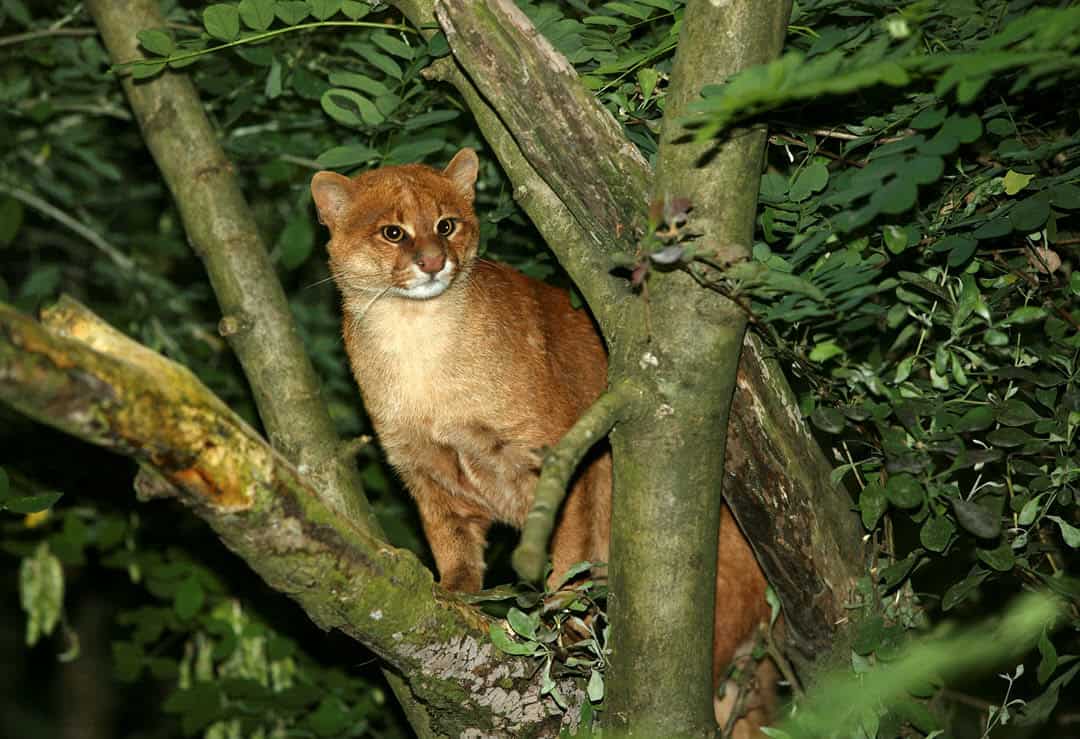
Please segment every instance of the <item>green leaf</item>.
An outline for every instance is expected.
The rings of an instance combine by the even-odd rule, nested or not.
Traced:
[[[821,191],[828,185],[829,173],[825,164],[819,161],[815,161],[799,173],[790,187],[789,196],[792,201],[801,202],[807,199],[811,194]]]
[[[1055,522],[1059,528],[1066,545],[1073,549],[1080,548],[1080,528],[1075,527],[1058,516],[1046,516],[1046,518]]]
[[[1014,397],[1007,400],[996,408],[996,417],[999,422],[1008,426],[1021,426],[1040,420],[1040,416],[1026,403],[1019,399]]]
[[[511,640],[504,629],[498,624],[493,623],[489,625],[489,634],[494,645],[501,651],[507,654],[514,655],[531,655],[535,653],[536,645],[531,643],[522,644]]]
[[[24,208],[21,202],[10,197],[0,200],[0,246],[10,245],[21,228],[24,214]]]
[[[811,420],[815,426],[828,433],[836,434],[843,430],[845,423],[845,419],[843,413],[839,410],[833,407],[825,406],[818,406],[811,414]]]
[[[1080,209],[1080,186],[1069,183],[1064,183],[1055,186],[1049,190],[1049,196],[1051,204],[1056,207],[1071,210]]]
[[[882,582],[884,588],[890,589],[904,581],[917,561],[917,556],[913,554],[889,566],[882,569],[879,573],[879,577]]]
[[[10,480],[8,475],[4,469],[0,466],[0,503],[2,503],[9,495],[11,491],[10,486]]]
[[[1001,322],[1001,326],[1030,323],[1045,318],[1047,314],[1046,310],[1038,306],[1022,306],[1012,311],[1008,317]]]
[[[892,225],[886,225],[883,230],[883,236],[884,242],[889,251],[895,254],[899,254],[903,252],[908,245],[908,233],[907,229],[900,226]]]
[[[870,207],[886,214],[897,215],[909,210],[915,203],[917,199],[917,186],[913,181],[902,177],[896,177],[883,187],[875,191],[871,197]]]
[[[26,646],[34,646],[41,637],[51,635],[59,621],[64,595],[64,579],[62,566],[58,558],[53,555],[47,542],[42,541],[36,548],[33,554],[24,558],[20,565],[19,585],[21,606],[27,617],[25,640]]]
[[[371,40],[378,46],[388,53],[406,60],[412,60],[416,54],[415,50],[402,40],[384,32],[380,32],[372,35]]]
[[[1033,498],[1024,504],[1018,516],[1018,523],[1022,526],[1028,526],[1034,522],[1042,504],[1043,495],[1038,495]]]
[[[982,581],[989,575],[989,571],[977,570],[976,573],[953,585],[946,591],[942,599],[942,607],[944,611],[948,611],[961,603],[977,590]]]
[[[955,114],[948,117],[942,127],[941,132],[954,137],[961,143],[973,143],[979,139],[982,134],[982,125],[980,117],[975,114],[963,115]]]
[[[310,13],[311,9],[307,2],[300,0],[288,0],[275,2],[275,13],[282,22],[289,26],[293,26],[297,25],[306,19]]]
[[[279,238],[278,245],[282,265],[289,270],[295,269],[306,261],[313,250],[315,234],[313,226],[305,211],[295,215],[288,221]]]
[[[920,530],[920,542],[925,549],[934,552],[944,552],[955,531],[955,525],[946,517],[929,517]]]
[[[282,71],[282,66],[278,59],[274,57],[264,88],[264,93],[268,99],[273,100],[280,96],[283,90]]]
[[[51,507],[64,495],[59,492],[50,492],[50,493],[13,497],[0,501],[0,508],[5,508],[13,513],[22,514],[28,514],[43,511]]]
[[[1056,670],[1058,663],[1058,655],[1055,647],[1049,637],[1046,629],[1044,629],[1038,642],[1038,650],[1041,657],[1037,675],[1040,684],[1045,684]]]
[[[381,82],[366,75],[350,72],[331,72],[329,76],[330,83],[336,87],[344,87],[356,89],[376,97],[390,93],[389,89]]]
[[[306,0],[311,10],[312,15],[320,21],[325,21],[341,10],[342,4],[342,0]]]
[[[148,29],[137,32],[136,36],[141,46],[152,53],[161,56],[168,56],[172,55],[176,47],[175,42],[171,34],[166,31],[158,29]]]
[[[523,612],[515,607],[511,607],[508,612],[506,617],[508,622],[515,633],[524,638],[530,640],[535,640],[537,627],[539,626],[540,618],[539,612],[530,615]]]
[[[202,607],[205,601],[205,593],[196,576],[191,575],[182,581],[176,591],[174,601],[174,609],[178,617],[183,621],[187,621],[194,617]]]
[[[889,478],[885,490],[889,502],[900,508],[915,508],[922,504],[925,497],[925,491],[918,479],[907,473],[898,473]]]
[[[931,107],[923,110],[911,120],[910,127],[919,130],[933,129],[940,126],[944,121],[948,112],[946,108],[942,107]]]
[[[888,500],[884,490],[878,483],[872,482],[867,484],[860,494],[859,503],[861,518],[864,526],[868,531],[872,531],[888,506]]]
[[[986,436],[987,441],[996,446],[1005,447],[1014,447],[1023,445],[1036,440],[1035,438],[1018,428],[1003,427],[990,432]]]
[[[316,710],[306,717],[306,723],[318,737],[328,737],[341,736],[350,724],[350,716],[338,697],[329,696],[322,699]]]
[[[814,349],[809,354],[809,359],[814,362],[823,362],[835,356],[843,354],[844,350],[834,341],[830,340],[815,345]]]
[[[858,624],[852,646],[853,651],[857,654],[865,656],[870,654],[880,646],[885,633],[885,623],[883,617],[875,615],[864,619]]]
[[[325,112],[337,121],[343,124],[360,128],[366,125],[373,126],[382,123],[385,119],[372,102],[355,91],[343,88],[333,88],[323,94],[320,102]]]
[[[351,20],[355,21],[359,20],[365,16],[371,11],[372,7],[369,3],[356,0],[344,0],[341,4],[343,14]]]
[[[588,697],[591,702],[598,702],[602,701],[605,693],[603,675],[599,670],[594,669],[591,674],[587,686],[587,693]]]
[[[982,539],[992,539],[997,537],[1001,530],[1001,518],[979,504],[958,498],[951,498],[953,511],[960,526],[970,533]]]
[[[1039,230],[1045,223],[1050,213],[1049,199],[1046,193],[1039,193],[1017,203],[1009,212],[1009,219],[1012,225],[1016,230],[1027,233]]]
[[[275,0],[241,0],[238,7],[241,20],[250,28],[256,31],[266,31],[272,24],[275,17]]]
[[[994,570],[1001,572],[1006,572],[1011,570],[1015,565],[1015,558],[1009,542],[1002,542],[999,546],[993,549],[985,549],[981,548],[977,549],[977,555],[979,559]]]
[[[1030,183],[1034,176],[1033,174],[1022,174],[1010,169],[1004,177],[1004,190],[1007,195],[1011,196],[1016,194],[1025,188]]]
[[[237,7],[230,4],[214,4],[205,8],[202,15],[205,28],[208,34],[214,38],[227,42],[235,40],[239,36],[240,24],[240,15]]]
[[[365,145],[359,144],[344,146],[339,146],[328,150],[319,155],[316,160],[321,167],[328,168],[344,168],[366,163],[378,157],[377,151]]]
[[[158,62],[156,63],[138,63],[130,67],[130,73],[132,78],[136,80],[147,79],[155,76],[164,70],[167,65],[165,62]]]

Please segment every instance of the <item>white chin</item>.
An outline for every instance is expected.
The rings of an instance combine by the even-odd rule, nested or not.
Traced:
[[[433,280],[408,288],[395,288],[393,292],[397,295],[406,298],[423,300],[435,297],[443,293],[449,285],[441,280]]]

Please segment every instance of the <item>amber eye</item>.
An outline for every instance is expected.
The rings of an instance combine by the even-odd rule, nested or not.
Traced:
[[[456,228],[456,221],[452,218],[443,218],[438,221],[436,225],[436,230],[438,235],[446,237],[453,233]]]
[[[399,242],[404,238],[405,232],[400,226],[394,225],[387,225],[382,228],[381,232],[384,238],[391,242]]]

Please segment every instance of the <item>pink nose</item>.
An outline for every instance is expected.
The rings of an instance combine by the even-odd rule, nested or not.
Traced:
[[[432,274],[438,273],[445,266],[445,256],[441,254],[430,254],[418,256],[416,262],[422,272]]]

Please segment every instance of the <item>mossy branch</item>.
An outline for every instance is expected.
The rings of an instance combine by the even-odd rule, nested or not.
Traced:
[[[423,710],[436,735],[454,735],[492,729],[501,735],[557,733],[563,714],[551,698],[541,695],[540,679],[530,660],[502,654],[489,642],[486,616],[436,587],[431,574],[412,553],[390,547],[328,506],[305,477],[185,368],[132,341],[73,300],[64,300],[39,323],[0,302],[0,401],[41,422],[136,460],[142,466],[137,487],[146,499],[174,494],[215,530],[221,540],[273,588],[295,599],[314,622],[326,629],[336,628],[376,652],[408,685],[411,709]],[[563,682],[564,695],[577,695],[575,686]]]
[[[544,461],[533,504],[526,518],[519,543],[513,554],[512,562],[515,570],[523,580],[536,581],[542,577],[548,558],[548,544],[557,514],[566,495],[569,481],[586,453],[622,419],[642,392],[632,380],[622,380],[600,396],[548,453]]]

